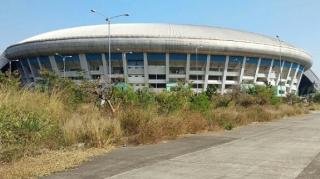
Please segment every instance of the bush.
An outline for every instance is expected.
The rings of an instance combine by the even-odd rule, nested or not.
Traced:
[[[196,111],[204,112],[208,110],[209,110],[211,104],[208,97],[205,93],[201,93],[197,95],[196,95],[192,97],[191,96],[191,100],[190,104],[191,110]]]
[[[312,99],[312,101],[316,103],[320,103],[320,93],[316,93]]]

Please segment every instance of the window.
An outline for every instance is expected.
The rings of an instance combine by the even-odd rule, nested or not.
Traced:
[[[99,71],[100,69],[100,67],[101,69],[103,65],[102,60],[102,56],[101,54],[91,53],[90,54],[86,54],[86,58],[88,65],[89,71]]]
[[[155,66],[165,66],[166,64],[166,57],[165,53],[148,53],[147,56],[148,61],[148,65]]]
[[[128,66],[138,66],[142,67],[144,66],[144,62],[143,53],[131,53],[133,54],[128,54],[126,55],[127,61]]]
[[[65,65],[66,71],[81,71],[81,69],[79,57],[78,55],[71,55],[71,57],[66,57],[65,60]],[[55,56],[55,59],[59,70],[62,72],[64,71],[64,65],[63,58],[60,56]],[[65,56],[70,56],[68,55],[62,55]]]
[[[43,69],[50,71],[52,71],[52,68],[51,63],[49,57],[45,56],[41,56],[40,55],[39,60]]]
[[[204,76],[202,75],[190,75],[189,79],[192,80],[203,80],[204,78]]]
[[[205,71],[207,59],[207,55],[199,54],[195,55],[197,54],[191,54],[190,57],[190,70],[193,71]]]
[[[260,73],[262,73],[268,75],[269,73],[269,72],[271,65],[272,59],[264,58],[262,58],[260,63],[259,72]]]
[[[258,58],[254,57],[247,57],[246,60],[244,72],[244,76],[254,76],[256,72],[258,62]]]
[[[228,70],[227,68],[228,72],[240,72],[241,70],[242,65],[243,61],[243,58],[245,57],[239,56],[231,56],[229,57]]]
[[[217,80],[221,81],[222,80],[222,76],[211,76],[211,74],[208,78],[208,80]]]
[[[26,59],[22,59],[24,60],[21,60],[22,65],[25,72],[25,73],[29,75],[30,73],[31,75],[31,72],[28,61]]]
[[[111,70],[112,74],[123,74],[123,68],[122,53],[111,53]],[[107,59],[108,58],[108,54],[106,54]]]
[[[288,75],[290,67],[291,67],[291,62],[285,61],[284,62],[281,78],[284,79],[286,79]]]
[[[29,62],[32,70],[35,76],[39,76],[39,72],[40,68],[38,61],[36,57],[32,57],[34,58],[29,58]]]
[[[292,63],[291,71],[289,75],[291,77],[291,81],[293,79],[296,71],[298,67],[298,64],[296,63]]]
[[[152,74],[150,74],[149,77],[149,79],[154,79],[161,80],[166,79],[166,75]]]
[[[281,65],[279,60],[278,59],[274,59],[274,61],[272,67],[272,73],[276,74],[275,75],[275,78],[277,78],[280,73],[281,68],[280,67]]]
[[[210,71],[212,71],[223,72],[224,70],[225,63],[226,59],[226,56],[222,55],[211,55],[210,64]]]
[[[175,74],[185,74],[186,62],[187,56],[186,54],[172,53],[171,55],[170,53],[169,67],[170,73]]]

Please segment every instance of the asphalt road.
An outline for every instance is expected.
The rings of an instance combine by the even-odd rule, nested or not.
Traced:
[[[231,131],[187,136],[173,141],[164,142],[159,144],[134,147],[119,148],[106,155],[95,158],[92,161],[85,163],[77,168],[50,176],[46,178],[120,178],[185,178],[255,178],[300,178],[320,178],[320,113],[307,114],[308,115],[284,119],[279,121],[264,123],[256,123],[243,127],[238,128]]]

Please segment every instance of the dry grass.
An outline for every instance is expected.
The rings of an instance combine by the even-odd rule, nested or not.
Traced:
[[[0,178],[29,178],[43,176],[48,175],[54,172],[63,171],[66,169],[74,167],[85,161],[89,160],[92,156],[100,155],[108,152],[111,148],[102,149],[94,148],[93,148],[83,150],[79,149],[75,149],[52,151],[48,151],[42,154],[38,155],[34,157],[25,157],[18,161],[10,164],[0,164]]]

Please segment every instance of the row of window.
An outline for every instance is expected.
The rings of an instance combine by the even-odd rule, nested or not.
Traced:
[[[229,56],[229,60],[227,68],[227,72],[236,72],[240,73],[243,66],[244,66],[244,76],[255,76],[257,68],[259,64],[259,73],[268,75],[271,69],[275,74],[282,74],[280,78],[287,78],[287,76],[293,78],[297,69],[298,69],[298,74],[297,78],[299,79],[304,70],[304,68],[296,63],[292,63],[284,60],[280,61],[276,59],[275,60],[264,58],[250,57],[236,56]],[[227,57],[224,55],[210,55],[210,60],[208,56],[203,54],[190,54],[190,71],[205,71],[207,61],[209,60],[209,71],[223,72],[226,64]],[[128,69],[135,69],[139,67],[144,68],[144,53],[129,53],[125,54],[119,53],[113,53],[110,55],[112,74],[123,74],[123,60],[125,57]],[[49,57],[43,56],[38,58],[34,57],[27,60],[21,60],[21,65],[23,65],[19,68],[29,75],[33,72],[35,76],[39,75],[40,66],[49,70],[53,70]],[[71,55],[71,57],[54,56],[54,60],[60,72],[67,71],[73,71],[77,72],[82,71],[79,55]],[[187,54],[171,53],[169,55],[169,72],[172,74],[186,74],[187,58]],[[90,54],[85,54],[85,56],[89,71],[103,71],[103,54],[108,64],[109,54],[104,54],[92,53]],[[166,66],[166,53],[147,53],[147,62],[149,66]],[[153,79],[164,79],[164,75],[153,74],[148,78]],[[193,80],[193,75],[189,77]],[[200,79],[204,79],[201,75]],[[279,78],[276,75],[275,78]]]

